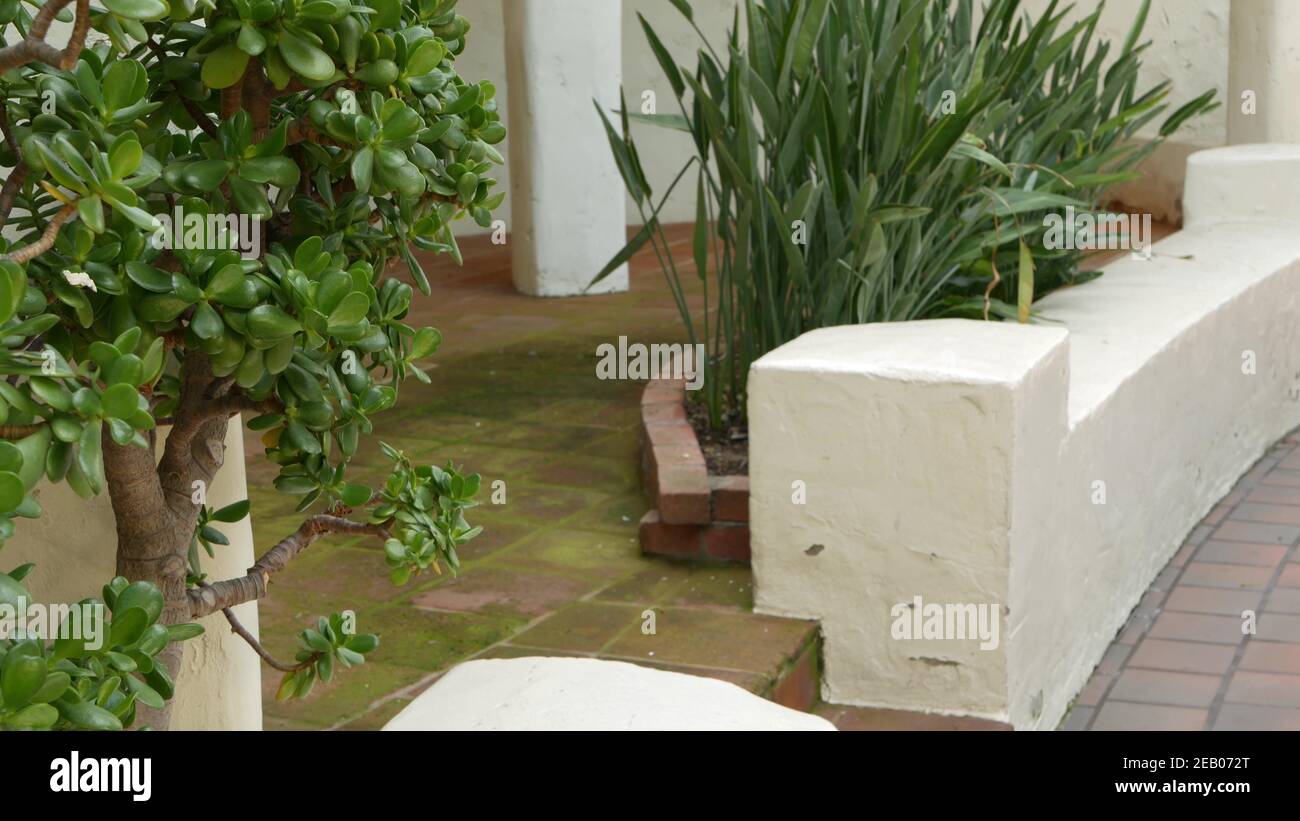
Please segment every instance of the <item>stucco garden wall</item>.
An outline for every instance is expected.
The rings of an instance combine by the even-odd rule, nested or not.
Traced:
[[[1042,318],[1034,325],[945,320],[833,328],[810,332],[756,362],[749,383],[752,551],[758,611],[821,620],[825,645],[824,699],[838,703],[972,715],[1008,721],[1020,729],[1053,729],[1146,588],[1194,526],[1271,444],[1300,422],[1300,242],[1294,192],[1300,185],[1300,147],[1242,146],[1202,152],[1189,161],[1188,228],[1155,245],[1151,259],[1123,257],[1092,283],[1055,292],[1035,305]],[[966,638],[900,639],[892,633],[895,608],[919,597],[925,604],[995,606],[1002,619],[994,648]],[[791,496],[794,482],[805,483],[806,504]],[[1267,525],[1247,540],[1269,540]]]
[[[1170,111],[1212,88],[1224,106],[1187,123],[1140,166],[1145,178],[1113,187],[1111,195],[1129,207],[1152,213],[1154,218],[1177,222],[1181,215],[1184,173],[1188,156],[1195,151],[1227,143],[1227,110],[1238,101],[1229,98],[1229,22],[1230,0],[1152,0],[1142,39],[1152,41],[1143,55],[1138,84],[1144,89],[1168,80],[1171,84]],[[1141,0],[1108,0],[1102,13],[1096,37],[1122,44],[1141,5]],[[1025,8],[1038,16],[1050,5],[1050,0],[1027,0]],[[1091,13],[1095,4],[1081,2],[1070,14],[1068,22]],[[1160,119],[1144,128],[1143,136],[1156,136]]]

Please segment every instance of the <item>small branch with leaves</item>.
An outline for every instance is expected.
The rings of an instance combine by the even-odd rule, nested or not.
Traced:
[[[306,661],[290,664],[279,661],[244,627],[233,611],[232,607],[224,607],[221,611],[231,627],[232,631],[247,643],[268,666],[286,673],[294,673],[309,666],[312,662]]]
[[[189,591],[192,618],[200,618],[226,608],[262,598],[266,595],[271,577],[286,567],[290,561],[304,551],[319,538],[332,534],[367,535],[382,539],[391,537],[384,525],[366,524],[326,514],[320,514],[309,518],[292,534],[283,539],[259,558],[244,576],[209,584]]]

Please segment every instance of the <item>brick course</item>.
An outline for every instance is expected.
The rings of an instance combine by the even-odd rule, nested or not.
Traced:
[[[654,507],[639,523],[639,539],[643,552],[683,559],[747,563],[750,557],[748,519],[749,480],[747,476],[709,476],[700,445],[685,412],[686,391],[684,379],[650,380],[641,396],[641,427],[643,483]]]

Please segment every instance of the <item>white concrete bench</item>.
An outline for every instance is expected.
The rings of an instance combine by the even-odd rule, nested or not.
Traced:
[[[831,702],[970,715],[1008,721],[1018,728],[1054,728],[1142,594],[1194,526],[1273,442],[1300,422],[1300,146],[1244,146],[1201,152],[1190,157],[1185,197],[1186,229],[1155,245],[1150,261],[1125,257],[1108,265],[1099,280],[1056,292],[1036,305],[1047,321],[1032,325],[946,320],[829,328],[807,334],[755,362],[749,384],[752,549],[758,611],[822,621],[825,645],[824,697]],[[918,595],[923,605],[991,605],[1002,613],[996,648],[969,638],[898,639],[917,623],[909,617]],[[806,504],[791,493],[795,482],[805,483]]]
[[[820,717],[785,708],[725,681],[648,668],[622,662],[580,658],[533,657],[468,661],[451,670],[392,719],[383,730],[835,730],[834,726]]]

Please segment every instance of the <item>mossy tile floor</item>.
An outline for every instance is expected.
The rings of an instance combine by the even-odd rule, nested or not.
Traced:
[[[378,482],[387,469],[377,442],[386,441],[422,463],[452,462],[484,476],[479,506],[469,517],[486,531],[462,550],[460,574],[424,575],[397,589],[386,578],[380,543],[364,539],[321,540],[277,575],[261,608],[262,635],[268,648],[285,660],[293,655],[293,636],[318,615],[345,608],[356,611],[359,630],[381,634],[381,644],[363,667],[341,672],[301,702],[275,702],[280,673],[264,667],[264,715],[267,729],[322,728],[377,729],[454,664],[467,659],[551,655],[605,657],[723,679],[765,694],[776,675],[815,633],[815,624],[754,615],[749,568],[684,565],[640,555],[636,526],[648,503],[639,487],[637,431],[639,383],[595,379],[596,347],[623,334],[633,341],[682,342],[684,334],[659,272],[635,259],[630,293],[573,299],[534,299],[519,295],[510,287],[509,250],[476,239],[465,243],[466,269],[426,259],[435,294],[416,299],[409,324],[437,326],[444,335],[443,348],[429,360],[432,384],[407,383],[395,410],[376,418],[376,434],[363,445],[350,475],[357,481]],[[246,432],[254,531],[260,553],[286,535],[301,521],[292,500],[273,491],[274,468],[263,460],[256,434]]]

